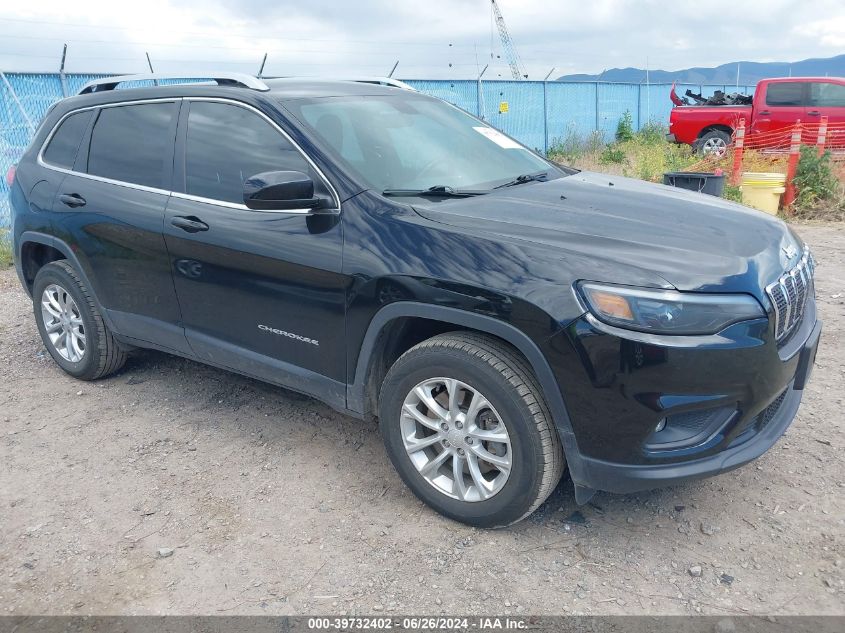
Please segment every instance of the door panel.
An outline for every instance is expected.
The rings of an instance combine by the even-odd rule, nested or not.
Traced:
[[[773,82],[768,84],[763,104],[754,103],[754,113],[752,131],[756,133],[772,132],[793,126],[797,120],[804,120],[807,84],[802,82]]]
[[[275,359],[343,383],[346,378],[344,367],[344,303],[348,281],[341,273],[342,234],[339,217],[335,215],[313,216],[261,212],[234,208],[173,196],[168,203],[165,226],[166,244],[172,260],[172,271],[188,339],[198,357],[259,376],[255,363],[272,364]],[[208,226],[207,230],[191,232],[173,224],[184,218],[191,218]],[[259,360],[245,351],[267,357]]]
[[[307,158],[265,116],[245,106],[219,100],[185,101],[179,125],[176,161],[180,192],[170,198],[165,216],[164,232],[186,334],[195,354],[204,360],[313,394],[336,405],[345,405],[345,297],[349,280],[342,275],[342,227],[339,214],[311,215],[248,210],[243,204],[243,180],[261,172],[289,169],[306,173],[315,181],[315,189],[325,191],[330,188]]]
[[[162,229],[172,168],[172,154],[179,103],[171,102],[105,107],[94,113],[93,129],[82,143],[73,170],[67,170],[52,207],[56,234],[77,253],[99,301],[109,313],[119,334],[184,353],[189,350],[180,323],[180,315]]]
[[[60,194],[54,202],[54,226],[57,236],[68,244],[88,266],[87,273],[100,302],[110,313],[120,334],[162,345],[178,351],[186,351],[186,342],[179,323],[180,315],[170,272],[170,265],[162,233],[162,225],[168,194],[144,191],[69,174],[60,187]],[[78,196],[86,201],[84,206],[71,208],[61,201],[61,194]]]
[[[810,82],[810,97],[807,112],[807,122],[814,124],[820,124],[822,117],[826,116],[828,120],[828,128],[826,142],[826,146],[842,150],[845,145],[845,82],[832,80],[821,82]],[[807,141],[813,144],[818,140],[814,138]]]

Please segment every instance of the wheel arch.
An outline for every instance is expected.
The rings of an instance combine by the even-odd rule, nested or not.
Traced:
[[[393,303],[384,307],[375,314],[366,331],[356,365],[353,379],[347,387],[347,409],[366,417],[373,415],[374,409],[372,398],[385,374],[390,365],[389,354],[385,357],[384,350],[389,349],[390,337],[395,335],[397,323],[401,326],[403,318],[414,324],[419,324],[420,320],[430,324],[424,332],[418,333],[417,340],[411,346],[436,334],[456,330],[470,330],[488,334],[509,344],[521,353],[535,374],[563,445],[567,460],[572,456],[577,462],[579,454],[569,415],[559,387],[549,364],[535,342],[527,335],[514,326],[495,318],[454,308],[407,301]],[[578,465],[570,463],[570,468]]]
[[[702,128],[697,137],[699,140],[708,133],[712,131],[720,131],[725,133],[731,136],[733,133],[733,129],[729,126],[725,124],[712,124]]]
[[[97,297],[95,288],[78,258],[71,247],[64,241],[52,235],[33,231],[25,231],[19,237],[16,252],[16,260],[19,264],[17,269],[20,280],[26,291],[31,296],[35,278],[39,270],[45,265],[53,261],[64,259],[70,263],[84,282],[100,313],[105,323],[112,331],[116,331],[113,323]]]

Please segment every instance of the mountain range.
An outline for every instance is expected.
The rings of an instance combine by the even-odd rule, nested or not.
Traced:
[[[648,73],[648,82],[654,83],[727,84],[752,85],[765,78],[789,76],[834,76],[845,77],[845,54],[827,58],[816,58],[793,62],[755,62],[743,61],[727,63],[713,68],[699,67],[670,71],[650,69]],[[558,77],[558,81],[570,82],[593,81],[635,83],[646,83],[646,69],[629,67],[608,69],[597,75],[587,74],[575,74]],[[737,83],[737,68],[739,64],[739,80]]]

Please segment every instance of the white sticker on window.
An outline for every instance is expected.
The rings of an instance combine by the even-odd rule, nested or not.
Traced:
[[[472,127],[476,131],[503,148],[510,149],[522,149],[522,146],[515,141],[493,128],[484,126]]]

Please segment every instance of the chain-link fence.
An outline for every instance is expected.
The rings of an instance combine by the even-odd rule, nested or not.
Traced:
[[[421,92],[441,98],[483,118],[492,125],[516,138],[529,147],[545,152],[553,145],[566,139],[584,139],[598,131],[606,140],[611,137],[624,113],[630,112],[636,130],[649,121],[667,122],[670,114],[669,84],[616,84],[591,82],[577,83],[526,81],[427,80],[407,80],[408,84]],[[0,176],[5,176],[10,166],[18,161],[28,145],[36,127],[50,106],[64,96],[76,94],[87,81],[107,75],[4,73],[0,82]],[[688,88],[709,97],[715,90],[751,92],[754,86],[725,86],[677,85],[678,92],[682,93]],[[5,178],[0,178],[0,228],[10,225],[8,190]]]

